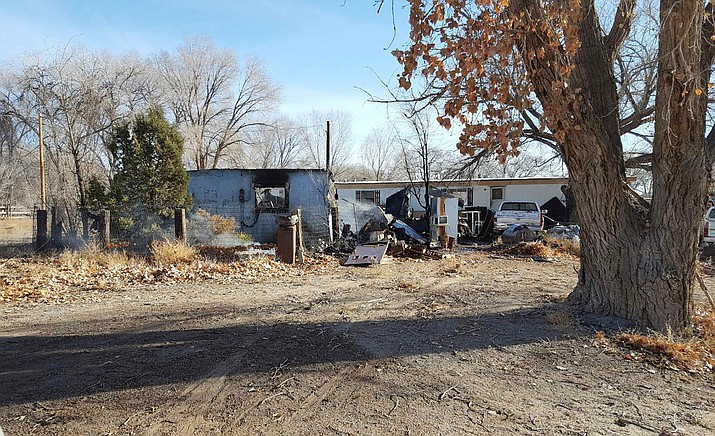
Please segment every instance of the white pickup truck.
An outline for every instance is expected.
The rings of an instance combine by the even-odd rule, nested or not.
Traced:
[[[494,233],[503,233],[511,224],[524,224],[532,230],[536,232],[543,230],[544,220],[543,214],[548,211],[541,209],[537,202],[527,201],[505,201],[500,204],[499,210],[495,214]]]

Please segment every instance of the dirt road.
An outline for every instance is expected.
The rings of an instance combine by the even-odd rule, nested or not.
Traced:
[[[577,262],[566,260],[550,263],[498,259],[471,255],[436,262],[395,262],[370,268],[337,267],[329,272],[254,284],[192,284],[129,288],[122,291],[92,294],[71,304],[4,305],[0,329],[0,424],[6,435],[308,435],[583,434],[594,435],[715,434],[715,377],[671,371],[625,360],[623,350],[604,348],[594,341],[594,330],[617,327],[611,320],[592,318],[578,320],[552,303],[569,292],[575,283]]]

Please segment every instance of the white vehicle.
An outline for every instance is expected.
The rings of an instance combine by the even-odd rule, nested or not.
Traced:
[[[715,243],[715,206],[709,207],[704,216],[704,222],[702,236],[702,242],[707,243]]]
[[[538,203],[530,201],[505,201],[500,204],[499,210],[495,213],[494,233],[503,233],[511,224],[521,224],[525,225],[530,229],[536,232],[543,230],[544,220],[543,214],[547,212],[546,210],[541,210]]]

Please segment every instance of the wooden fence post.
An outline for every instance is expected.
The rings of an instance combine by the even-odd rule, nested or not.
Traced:
[[[48,217],[47,210],[41,209],[36,211],[36,249],[41,250],[45,248],[48,242],[48,235],[47,231]]]
[[[185,213],[185,209],[181,208],[177,208],[174,212],[175,226],[175,237],[185,243],[187,242],[186,220]]]
[[[110,210],[101,210],[101,224],[100,228],[102,245],[105,247],[109,246],[110,242]]]
[[[304,247],[302,223],[302,212],[300,208],[297,208],[297,220],[298,218],[297,225],[297,258],[298,262],[302,264],[305,262],[304,257]]]
[[[62,249],[63,229],[63,223],[59,219],[59,212],[57,207],[53,206],[51,210],[50,248],[55,249]]]

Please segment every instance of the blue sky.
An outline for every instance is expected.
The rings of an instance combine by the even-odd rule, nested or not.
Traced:
[[[239,59],[248,54],[256,54],[265,60],[269,75],[283,87],[283,111],[297,115],[312,109],[342,109],[352,113],[354,138],[358,143],[370,128],[385,121],[386,107],[367,102],[368,96],[360,88],[384,97],[387,93],[375,74],[386,80],[393,80],[400,68],[389,52],[407,42],[407,11],[395,5],[397,35],[393,35],[393,17],[389,7],[378,14],[372,0],[207,0],[203,1],[171,0],[16,0],[3,2],[0,18],[0,62],[10,62],[27,51],[52,49],[70,42],[77,42],[93,49],[105,49],[115,53],[133,50],[145,55],[163,50],[172,51],[187,35],[206,35],[212,37],[217,46],[234,50]]]

